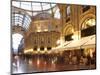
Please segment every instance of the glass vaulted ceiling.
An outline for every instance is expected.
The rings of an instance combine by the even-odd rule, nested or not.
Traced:
[[[46,12],[51,14],[52,16],[54,13],[54,18],[60,18],[60,15],[58,7],[57,8],[56,4],[48,3],[35,2],[29,1],[19,1],[16,0],[12,1],[12,25],[17,25],[21,26],[27,30],[31,22],[31,18],[35,16],[40,13]]]
[[[12,6],[18,8],[20,8],[27,11],[27,14],[28,12],[30,16],[34,16],[39,12],[46,11],[50,13],[53,11],[51,9],[55,7],[56,5],[57,4],[48,3],[44,3],[38,2],[40,3],[29,1],[12,1]]]
[[[12,26],[20,26],[24,28],[26,30],[27,30],[31,22],[31,20],[30,16],[26,15],[27,14],[18,13],[14,13],[12,16]]]

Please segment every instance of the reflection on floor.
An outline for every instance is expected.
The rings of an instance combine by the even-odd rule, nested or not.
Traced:
[[[62,63],[57,63],[57,58],[52,59],[40,57],[41,56],[38,56],[34,58],[25,58],[19,57],[15,60],[13,61],[12,66],[12,70],[13,74],[18,73],[25,73],[40,72],[55,71],[60,71],[67,70],[65,71],[72,70],[76,70],[91,69],[95,69],[95,65],[84,65],[70,64],[63,63],[63,61],[60,62]]]

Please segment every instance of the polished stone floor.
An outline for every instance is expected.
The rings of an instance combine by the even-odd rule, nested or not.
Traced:
[[[55,63],[56,59],[56,58],[51,60],[51,59],[48,58],[46,61],[43,57],[42,59],[42,57],[30,58],[29,59],[25,58],[24,59],[19,57],[19,58],[16,59],[12,64],[12,72],[13,74],[20,73],[28,73],[37,72],[41,72],[56,71],[61,71],[66,70],[67,71],[72,70],[70,71],[75,70],[82,70],[95,69],[95,65],[86,65],[88,66],[84,65],[74,65],[70,64],[58,63],[60,64]]]

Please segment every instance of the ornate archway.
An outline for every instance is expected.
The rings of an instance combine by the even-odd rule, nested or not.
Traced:
[[[69,24],[65,26],[63,30],[63,34],[65,35],[72,34],[74,31],[74,29],[72,25],[70,24]]]
[[[95,15],[93,14],[87,14],[81,19],[80,24],[80,26],[79,27],[81,31],[83,28],[88,26],[88,23],[87,26],[85,26],[87,25],[83,23],[87,23],[85,22],[92,20],[94,21],[95,19]]]

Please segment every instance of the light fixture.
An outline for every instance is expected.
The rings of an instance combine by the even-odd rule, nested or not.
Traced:
[[[44,29],[44,31],[48,31],[48,29]]]
[[[47,48],[45,46],[44,51],[47,51]]]
[[[34,52],[33,51],[33,49],[27,49],[29,50],[25,50],[24,53]]]
[[[40,48],[38,48],[37,50],[39,53],[40,49]]]

